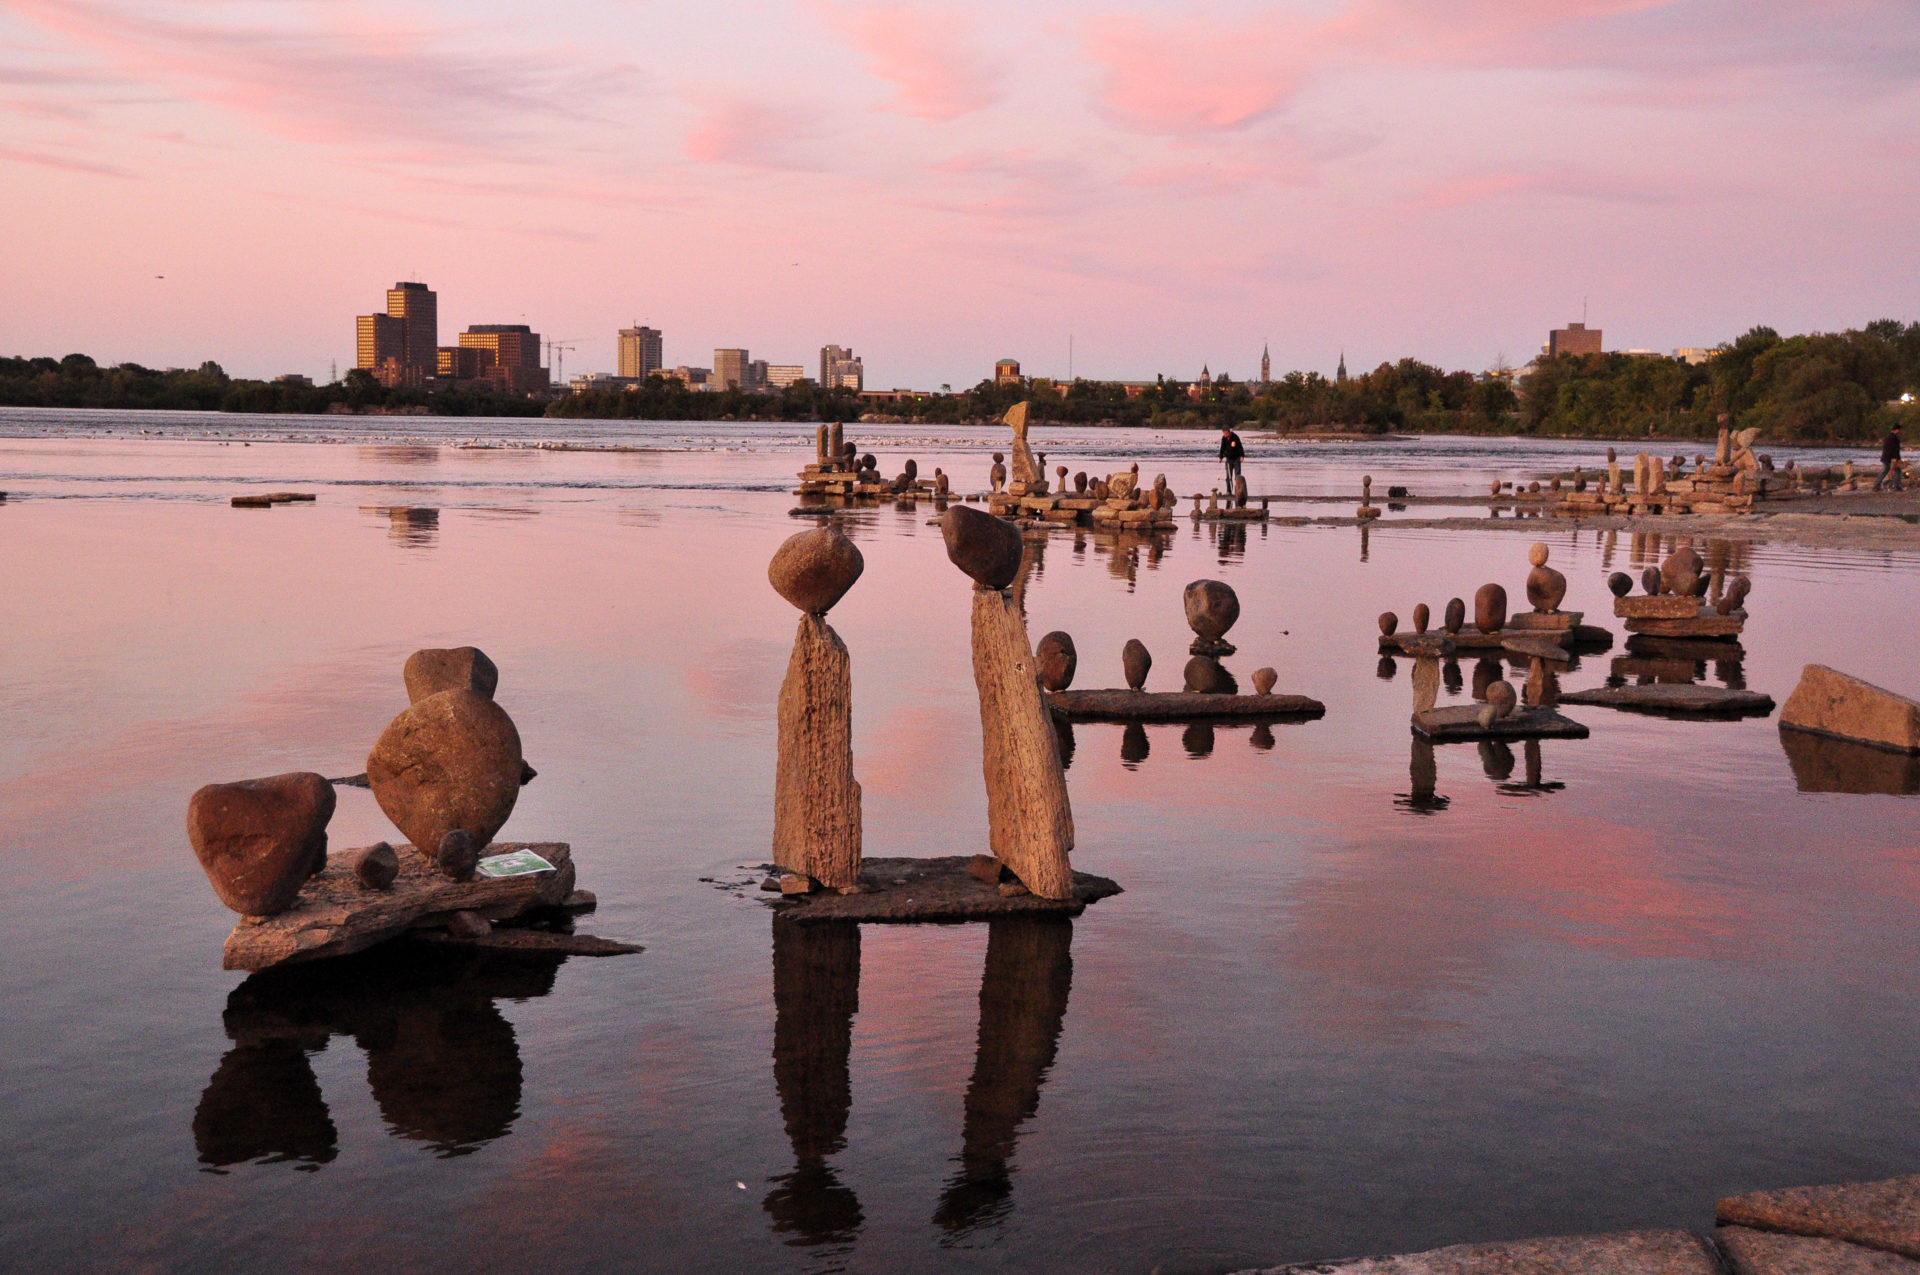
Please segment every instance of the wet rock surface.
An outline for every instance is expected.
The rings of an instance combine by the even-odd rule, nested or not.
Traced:
[[[1128,640],[1122,651],[1122,664],[1124,677],[1128,688],[1137,691],[1143,689],[1152,664],[1152,656],[1147,647],[1138,638]]]
[[[1043,636],[1035,647],[1036,670],[1041,684],[1049,691],[1063,691],[1071,685],[1077,666],[1077,654],[1071,636],[1063,631],[1052,631]]]

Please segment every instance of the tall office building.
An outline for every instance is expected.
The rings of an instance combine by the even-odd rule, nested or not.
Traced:
[[[417,385],[436,374],[437,348],[437,295],[422,282],[400,282],[387,292],[386,314],[356,316],[356,366],[373,372],[385,385]]]
[[[748,350],[741,348],[718,348],[714,350],[713,381],[715,390],[737,389],[752,390]]]
[[[524,393],[545,390],[550,385],[548,369],[540,365],[541,344],[539,335],[524,324],[473,324],[459,336],[459,349],[476,351],[479,362],[477,378],[491,383],[497,388],[507,392]]]
[[[1568,323],[1567,328],[1551,330],[1548,344],[1543,352],[1549,357],[1564,355],[1582,355],[1599,354],[1603,352],[1602,329],[1587,329],[1585,323]]]
[[[389,366],[396,367],[400,364],[404,347],[402,324],[387,314],[371,314],[356,317],[356,367],[375,372],[377,376],[383,368]]]
[[[805,369],[803,365],[768,364],[766,371],[766,384],[770,389],[783,390],[805,378]]]
[[[663,370],[663,339],[661,330],[637,326],[619,331],[618,350],[618,376],[638,380]]]
[[[995,362],[993,379],[996,386],[1017,385],[1022,381],[1021,367],[1018,361],[1010,358],[1003,358]]]
[[[851,348],[827,344],[821,351],[821,375],[819,383],[823,389],[848,388],[861,391],[864,387],[864,373],[862,361]]]

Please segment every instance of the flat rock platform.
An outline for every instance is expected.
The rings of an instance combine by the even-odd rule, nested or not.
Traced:
[[[975,921],[1013,915],[1038,914],[1079,915],[1089,903],[1123,892],[1111,879],[1074,871],[1074,898],[1054,901],[1030,894],[1002,895],[998,886],[981,881],[967,872],[970,855],[932,858],[867,858],[862,862],[859,881],[863,891],[848,895],[826,889],[805,895],[785,896],[773,905],[780,919],[801,923],[837,921],[890,923]]]
[[[1678,683],[1657,683],[1593,689],[1562,694],[1559,701],[1564,704],[1588,705],[1651,713],[1695,717],[1727,717],[1766,716],[1774,710],[1776,702],[1769,696],[1757,692],[1705,685]]]
[[[292,908],[268,918],[243,917],[225,941],[223,968],[253,972],[279,964],[354,953],[417,928],[442,927],[450,914],[467,910],[493,921],[511,919],[533,909],[562,906],[574,890],[576,876],[568,843],[493,843],[483,852],[489,855],[529,849],[555,865],[555,870],[526,876],[453,882],[442,875],[425,856],[408,844],[395,845],[400,872],[389,890],[376,890],[363,885],[348,867],[344,853],[330,854],[328,866],[303,886]]]
[[[1309,697],[1289,694],[1232,695],[1185,692],[1156,692],[1108,689],[1047,693],[1047,702],[1073,722],[1121,721],[1128,722],[1268,719],[1277,721],[1317,719],[1325,714],[1325,704]]]
[[[1483,727],[1477,717],[1483,705],[1473,704],[1434,708],[1412,715],[1413,733],[1436,743],[1459,742],[1500,739],[1587,738],[1590,733],[1587,727],[1548,708],[1518,707],[1507,717],[1495,721],[1491,727]]]
[[[1709,1244],[1694,1233],[1675,1229],[1543,1238],[1495,1243],[1458,1245],[1417,1253],[1290,1265],[1245,1271],[1238,1275],[1721,1275],[1722,1268]]]

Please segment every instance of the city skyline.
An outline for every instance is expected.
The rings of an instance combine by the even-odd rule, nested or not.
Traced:
[[[1622,347],[1709,347],[1759,323],[1798,332],[1916,316],[1911,262],[1919,257],[1920,12],[1895,2],[1789,0],[1735,17],[1717,1],[1303,0],[1234,6],[1056,4],[1041,10],[819,0],[646,15],[622,3],[412,0],[389,7],[211,6],[178,0],[12,0],[0,8],[0,70],[9,73],[0,201],[17,245],[0,271],[0,350],[177,365],[215,357],[243,374],[324,373],[355,356],[336,316],[363,311],[366,280],[460,279],[460,321],[512,320],[582,339],[567,367],[611,371],[635,302],[679,333],[680,349],[816,350],[824,333],[860,347],[876,383],[953,383],[1011,350],[1039,372],[1091,377],[1186,374],[1225,353],[1244,376],[1268,340],[1276,367],[1330,370],[1343,347],[1352,367],[1406,355],[1451,368],[1521,361],[1585,298]]]

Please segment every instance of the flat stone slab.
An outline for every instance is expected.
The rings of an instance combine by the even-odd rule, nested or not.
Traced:
[[[1663,637],[1685,637],[1702,638],[1737,637],[1743,632],[1746,615],[1745,610],[1738,610],[1723,616],[1710,607],[1703,607],[1695,617],[1683,619],[1627,619],[1624,626],[1632,633]]]
[[[1909,753],[1920,752],[1920,703],[1825,666],[1810,663],[1803,668],[1801,679],[1783,709],[1780,721],[1782,726]]]
[[[290,910],[268,918],[243,918],[225,940],[223,969],[257,971],[275,965],[354,953],[421,926],[441,924],[454,911],[471,911],[493,921],[509,919],[535,908],[561,906],[574,890],[576,875],[567,843],[493,843],[485,848],[484,856],[528,849],[555,865],[555,871],[516,877],[455,882],[445,878],[429,860],[408,843],[394,846],[400,872],[389,890],[375,890],[363,885],[346,865],[345,853],[330,854],[328,867],[307,882]]]
[[[1501,647],[1504,651],[1530,658],[1536,658],[1558,662],[1571,662],[1572,656],[1564,642],[1546,634],[1525,634],[1502,637]]]
[[[1614,598],[1614,614],[1623,619],[1683,619],[1696,617],[1701,609],[1701,602],[1696,596],[1641,595]]]
[[[1325,715],[1324,703],[1304,696],[1287,694],[1251,695],[1228,695],[1187,692],[1155,692],[1110,689],[1054,692],[1046,696],[1048,703],[1074,721],[1195,721],[1257,718],[1310,720]]]
[[[1508,617],[1506,628],[1509,632],[1543,633],[1570,632],[1580,627],[1585,613],[1568,611],[1546,612],[1516,612]]]
[[[1562,704],[1603,706],[1622,710],[1695,716],[1765,716],[1776,707],[1772,698],[1757,692],[1708,685],[1681,683],[1657,683],[1650,685],[1630,685],[1564,693],[1559,697]]]
[[[1706,1241],[1690,1232],[1676,1229],[1546,1238],[1483,1244],[1458,1245],[1418,1253],[1270,1267],[1238,1275],[1722,1275],[1720,1266]]]
[[[1840,1240],[1920,1259],[1920,1174],[1872,1182],[1793,1188],[1752,1193],[1719,1200],[1715,1208],[1719,1224]]]
[[[1615,639],[1614,634],[1609,630],[1600,626],[1584,624],[1575,625],[1572,635],[1572,643],[1576,647],[1589,651],[1612,649]]]
[[[1548,708],[1518,707],[1508,717],[1494,721],[1491,727],[1483,727],[1477,718],[1483,705],[1477,704],[1439,707],[1412,715],[1412,728],[1415,733],[1436,743],[1516,738],[1587,738],[1590,733],[1587,727]]]
[[[1089,903],[1123,892],[1121,886],[1109,879],[1075,870],[1073,899],[1051,900],[1028,894],[1003,896],[998,886],[981,881],[967,872],[971,855],[932,858],[866,858],[858,878],[863,892],[843,895],[831,890],[782,897],[773,906],[782,919],[802,923],[835,921],[880,923],[957,922],[1025,914],[1079,915]]]
[[[1902,1256],[1841,1241],[1768,1232],[1739,1227],[1721,1227],[1715,1235],[1734,1275],[1920,1275],[1920,1263]]]

